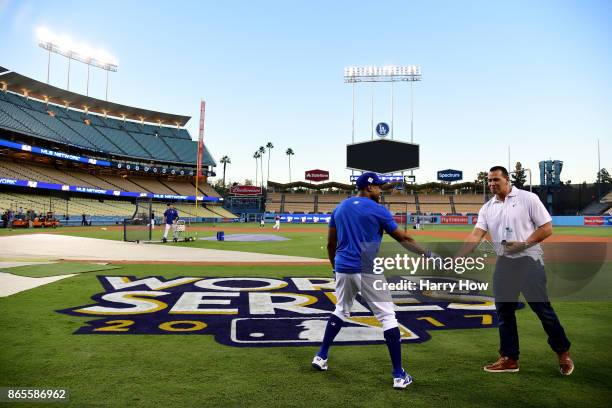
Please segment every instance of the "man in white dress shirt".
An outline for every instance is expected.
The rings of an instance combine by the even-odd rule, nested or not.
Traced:
[[[569,355],[570,343],[548,298],[542,248],[538,245],[552,234],[552,219],[537,195],[511,186],[507,170],[500,165],[491,168],[488,174],[489,189],[494,196],[480,209],[476,226],[467,238],[457,256],[462,257],[473,251],[480,241],[489,233],[498,256],[493,277],[493,287],[499,324],[500,346],[500,357],[496,362],[485,366],[484,370],[488,372],[518,372],[519,342],[515,313],[520,292],[524,295],[531,309],[535,312],[548,336],[548,343],[558,356],[561,375],[570,375],[575,367]]]

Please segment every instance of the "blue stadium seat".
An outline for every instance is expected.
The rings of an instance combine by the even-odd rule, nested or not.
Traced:
[[[164,143],[160,138],[155,136],[142,133],[135,133],[129,132],[139,144],[145,147],[151,154],[155,158],[159,160],[172,161],[181,161]]]
[[[69,144],[68,140],[63,138],[59,135],[48,128],[28,114],[17,105],[2,100],[0,103],[0,108],[14,119],[31,131],[29,133],[37,135],[45,139],[62,143]]]
[[[11,130],[28,134],[29,133],[34,133],[33,131],[23,124],[17,120],[12,117],[5,109],[2,109],[4,105],[1,103],[5,101],[0,101],[0,127]]]
[[[164,138],[167,144],[172,147],[179,157],[181,162],[191,163],[195,163],[197,158],[197,142],[191,140],[187,140],[175,138]]]
[[[126,152],[126,155],[138,158],[143,158],[149,160],[153,157],[150,154],[142,149],[127,132],[107,127],[94,127],[99,131],[107,137],[110,141],[116,145],[121,149]]]
[[[109,153],[124,155],[126,152],[123,151],[98,132],[91,126],[86,125],[84,122],[74,121],[66,119],[58,119],[60,120],[80,134],[86,136],[88,140],[92,140],[96,145],[98,150]]]
[[[27,99],[19,95],[0,91],[0,127],[56,142],[95,151],[138,159],[188,163],[195,164],[197,153],[197,142],[193,141],[187,129],[177,129],[173,127],[144,124],[99,116],[32,99]],[[213,162],[210,152],[205,149],[205,161]],[[90,126],[83,122],[86,118],[90,120]],[[48,115],[51,110],[55,116]]]
[[[69,141],[70,144],[93,150],[101,150],[84,137],[76,132],[72,129],[64,124],[60,119],[52,117],[46,113],[43,113],[35,110],[22,108],[26,113],[30,115],[63,138]]]

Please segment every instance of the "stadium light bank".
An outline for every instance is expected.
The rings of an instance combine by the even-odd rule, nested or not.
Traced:
[[[39,27],[36,32],[39,41],[38,45],[42,48],[48,51],[48,59],[47,82],[49,84],[50,70],[50,60],[52,52],[68,58],[68,66],[67,89],[69,91],[70,79],[70,63],[72,59],[79,61],[87,65],[87,87],[86,94],[88,95],[90,72],[90,67],[93,66],[102,69],[106,71],[106,101],[108,97],[109,72],[116,72],[118,67],[118,62],[116,58],[106,51],[102,49],[95,49],[84,43],[75,41],[66,35],[58,35],[52,32],[45,27]]]
[[[414,82],[422,80],[421,70],[420,66],[414,65],[405,66],[388,65],[384,66],[364,66],[360,67],[354,66],[344,68],[344,82],[352,84],[353,113],[352,142],[355,143],[355,83],[366,82],[375,82],[373,83],[387,82],[391,82],[391,140],[394,136],[394,90],[393,83],[398,82],[410,82],[411,86],[411,121],[410,130],[411,144],[414,140],[414,86]],[[374,124],[373,120],[374,114],[374,95],[372,91],[371,104],[371,126],[372,140],[374,137]]]

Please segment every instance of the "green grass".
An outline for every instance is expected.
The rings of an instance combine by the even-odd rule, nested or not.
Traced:
[[[612,352],[612,302],[555,302],[555,308],[573,344],[572,354],[576,362],[576,372],[570,377],[559,376],[555,356],[547,346],[546,337],[536,316],[527,308],[517,312],[521,346],[521,372],[516,374],[486,374],[480,367],[497,357],[498,335],[495,329],[475,329],[432,331],[430,340],[420,344],[404,343],[404,365],[415,378],[415,383],[402,393],[391,389],[389,356],[384,345],[332,347],[329,372],[314,372],[309,366],[316,347],[237,348],[219,344],[210,335],[73,335],[90,318],[59,314],[56,310],[91,304],[91,296],[103,292],[96,275],[238,277],[329,276],[329,266],[216,266],[122,265],[122,269],[83,274],[0,299],[0,345],[0,386],[41,387],[61,387],[71,389],[71,403],[44,405],[63,407],[221,407],[246,406],[269,407],[305,406],[339,407],[350,406],[376,407],[397,406],[424,407],[450,406],[467,407],[515,406],[550,407],[577,406],[606,407],[612,398]],[[274,253],[324,258],[325,228],[298,225],[282,227],[280,234],[289,237],[291,241],[267,243],[199,242],[180,245]],[[57,233],[96,238],[121,239],[121,232],[97,227],[58,228]],[[468,232],[470,227],[435,226],[435,230]],[[585,228],[578,231],[597,236],[603,229]],[[236,226],[218,224],[216,228],[230,233]],[[571,229],[556,228],[555,234],[577,234]],[[14,406],[40,406],[20,402]],[[435,240],[421,235],[420,241]],[[272,233],[268,227],[262,233]]]
[[[37,278],[70,274],[82,273],[111,270],[120,268],[120,266],[95,264],[91,263],[75,263],[71,262],[63,263],[52,263],[36,265],[27,265],[5,269],[0,269],[0,272],[5,272],[20,276]]]
[[[496,358],[497,331],[493,329],[435,331],[428,343],[403,345],[405,366],[416,379],[406,392],[393,391],[390,386],[388,354],[384,345],[360,346],[339,346],[331,349],[330,371],[323,373],[312,371],[309,364],[316,347],[235,348],[218,344],[210,336],[162,335],[71,335],[88,319],[60,314],[54,310],[91,303],[90,296],[102,290],[94,274],[85,274],[0,300],[1,318],[0,386],[64,387],[71,390],[71,403],[56,405],[77,407],[158,406],[170,407],[269,406],[365,406],[370,407],[408,405],[415,407],[448,406],[488,407],[493,406],[607,406],[611,396],[612,367],[609,345],[612,341],[612,303],[561,303],[555,307],[573,343],[572,351],[576,362],[576,373],[565,379],[558,374],[555,355],[548,349],[544,333],[535,315],[526,308],[518,312],[522,354],[520,373],[494,375],[483,372],[480,366]],[[122,275],[203,276],[327,276],[327,267],[297,266],[288,271],[285,267],[193,267],[128,265],[120,271]]]

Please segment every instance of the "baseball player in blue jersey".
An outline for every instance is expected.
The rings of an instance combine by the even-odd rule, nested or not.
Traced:
[[[374,173],[366,172],[359,177],[356,183],[359,192],[358,196],[347,199],[340,203],[332,213],[329,224],[327,249],[329,259],[335,272],[337,304],[328,321],[320,349],[312,361],[312,367],[322,371],[328,370],[328,351],[345,320],[349,319],[351,307],[358,292],[363,292],[367,283],[362,284],[362,277],[366,277],[362,258],[364,246],[375,247],[375,252],[378,252],[384,230],[409,251],[430,257],[432,253],[421,247],[396,224],[391,213],[379,203],[383,181]],[[393,368],[393,387],[399,389],[406,388],[414,379],[404,371],[402,364],[400,334],[393,303],[389,291],[379,296],[389,301],[374,301],[369,296],[365,299],[374,315],[382,325],[384,338],[389,351]]]
[[[163,237],[161,242],[167,242],[167,236],[170,229],[172,229],[173,233],[173,239],[176,243],[177,240],[176,225],[179,218],[178,212],[171,203],[167,203],[167,208],[163,215],[164,215],[164,222],[165,228]]]

